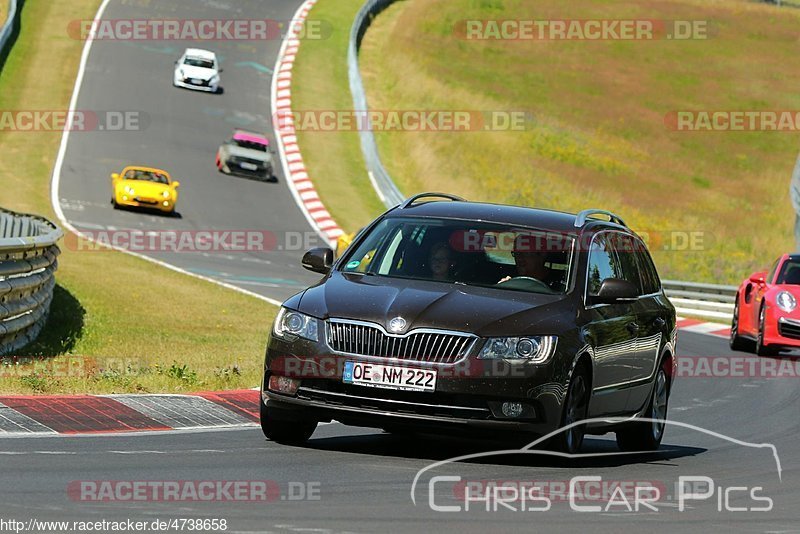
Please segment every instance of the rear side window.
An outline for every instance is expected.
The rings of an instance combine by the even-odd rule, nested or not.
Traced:
[[[637,239],[635,242],[639,248],[636,254],[638,262],[642,283],[642,290],[643,294],[647,295],[660,292],[661,288],[661,283],[653,261],[650,255],[642,241]]]
[[[637,262],[637,255],[638,247],[631,236],[616,232],[610,232],[606,234],[615,251],[617,259],[620,265],[620,276],[617,277],[630,282],[642,291],[642,282],[639,272],[639,266]]]

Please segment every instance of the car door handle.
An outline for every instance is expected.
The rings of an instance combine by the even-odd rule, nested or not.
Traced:
[[[635,322],[631,322],[627,324],[627,329],[631,334],[635,334],[637,333],[639,329],[639,325]]]

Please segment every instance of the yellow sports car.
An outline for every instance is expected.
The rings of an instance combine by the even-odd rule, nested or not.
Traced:
[[[119,174],[115,173],[111,175],[112,183],[112,203],[115,209],[124,206],[142,207],[156,209],[169,213],[174,211],[178,196],[179,181],[173,181],[166,171],[150,167],[128,166]]]

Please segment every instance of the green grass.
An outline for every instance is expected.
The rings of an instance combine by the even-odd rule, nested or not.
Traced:
[[[329,211],[340,226],[350,232],[358,230],[383,210],[383,205],[371,187],[362,155],[357,131],[300,131],[298,140],[309,175]],[[329,38],[316,40],[303,40],[293,68],[292,99],[294,111],[310,111],[353,110],[352,98],[349,90],[346,59],[350,25],[364,0],[326,0],[316,4],[309,16],[310,19],[324,21],[331,30]]]
[[[3,358],[3,364],[23,364],[0,367],[0,393],[143,392],[172,392],[252,387],[259,382],[267,333],[276,309],[261,301],[118,252],[80,252],[62,246],[53,304],[47,326],[37,341],[14,358]],[[73,0],[64,3],[47,0],[26,0],[22,15],[23,30],[0,76],[0,110],[66,110],[72,91],[83,43],[70,39],[65,32],[69,20],[93,18],[99,0]],[[40,214],[55,219],[49,201],[49,180],[60,140],[59,132],[20,133],[0,132],[0,205],[9,209]],[[125,282],[134,278],[154,281],[161,291],[154,295],[153,291]]]
[[[382,159],[404,194],[427,190],[451,191],[472,199],[575,211],[592,206],[616,211],[637,230],[656,236],[654,256],[663,277],[731,284],[793,247],[793,213],[787,189],[798,149],[796,132],[676,132],[665,128],[664,115],[674,110],[800,110],[800,72],[790,67],[796,54],[796,32],[800,12],[741,0],[665,0],[654,3],[539,0],[405,0],[394,5],[378,17],[366,35],[361,54],[361,65],[371,109],[516,110],[531,112],[535,119],[527,130],[464,133],[378,132],[377,137]],[[620,19],[709,20],[712,39],[685,41],[467,41],[454,36],[455,22],[467,19]],[[329,195],[341,185],[352,186],[353,163],[328,159],[322,201],[341,204]],[[700,250],[663,250],[664,246],[690,232],[701,232],[705,241]],[[369,207],[373,191],[364,180],[346,195],[349,204]],[[326,94],[339,94],[348,88],[345,76],[325,78]],[[350,0],[329,0],[315,7],[349,12]],[[315,160],[328,148],[312,143],[303,147],[304,157]],[[346,67],[344,50],[331,59],[329,50],[323,61],[339,61],[327,70]],[[358,149],[357,141],[341,140],[343,154]],[[301,47],[300,60],[311,63],[314,49]],[[311,92],[302,104],[317,108]]]

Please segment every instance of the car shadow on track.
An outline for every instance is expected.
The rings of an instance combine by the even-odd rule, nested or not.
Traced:
[[[309,440],[305,447],[310,449],[402,458],[438,461],[461,456],[496,451],[510,451],[494,455],[469,459],[467,463],[517,466],[562,467],[566,466],[583,468],[614,467],[632,464],[653,463],[696,455],[706,452],[705,448],[670,445],[663,445],[658,451],[645,453],[621,453],[613,440],[605,439],[586,438],[581,452],[584,456],[569,460],[544,453],[529,451],[513,453],[527,444],[461,438],[455,439],[423,434],[403,435],[384,433],[318,438]]]
[[[183,218],[181,213],[176,211],[169,212],[165,212],[158,209],[118,205],[115,209],[119,211],[124,211],[134,213],[138,213],[166,218],[179,219]]]

